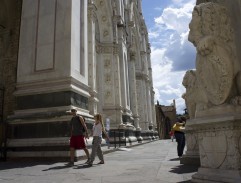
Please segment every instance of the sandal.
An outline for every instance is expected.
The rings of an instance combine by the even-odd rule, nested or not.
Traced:
[[[83,164],[88,164],[90,162],[90,158],[88,158],[86,162]]]
[[[90,160],[87,164],[90,166],[94,165],[93,164],[92,160],[91,162]]]

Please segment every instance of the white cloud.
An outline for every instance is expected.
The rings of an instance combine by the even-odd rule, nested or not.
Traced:
[[[159,37],[159,33],[157,32],[148,32],[149,38],[150,39]]]
[[[190,21],[193,8],[195,4],[195,0],[172,0],[173,3],[163,9],[162,14],[154,19],[156,25],[150,28],[149,28],[150,39],[152,47],[152,54],[151,54],[153,74],[153,82],[155,90],[155,96],[159,103],[163,105],[169,105],[173,103],[173,99],[175,99],[178,113],[184,113],[185,103],[181,96],[185,92],[185,88],[182,85],[182,79],[187,69],[194,69],[195,57],[195,50],[191,43],[190,44],[187,40],[189,30],[188,25]]]
[[[155,19],[156,25],[161,24],[165,25],[166,29],[174,30],[178,33],[180,34],[187,31],[188,29],[187,25],[189,24],[191,16],[191,13],[193,9],[193,4],[187,3],[188,4],[184,4],[183,7],[179,8],[168,7],[164,9],[162,15],[156,18]]]
[[[185,108],[184,101],[181,97],[182,95],[185,91],[184,87],[181,85],[183,76],[184,76],[185,72],[185,71],[176,72],[172,72],[172,62],[168,60],[168,59],[164,57],[166,49],[160,49],[152,48],[152,55],[151,60],[152,58],[153,79],[154,83],[155,93],[156,100],[158,100],[160,104],[169,105],[172,103],[173,99],[177,100],[177,108],[179,113]]]

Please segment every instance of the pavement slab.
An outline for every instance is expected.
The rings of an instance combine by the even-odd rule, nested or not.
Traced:
[[[74,167],[67,167],[65,162],[25,162],[21,161],[13,162],[0,162],[0,183],[148,183],[187,183],[191,182],[191,176],[197,172],[198,168],[197,166],[189,165],[181,165],[180,160],[177,156],[176,147],[177,146],[176,142],[171,142],[171,140],[159,140],[141,145],[130,147],[117,149],[110,153],[104,155],[105,160],[105,164],[101,165],[97,165],[99,161],[97,157],[92,167],[83,163],[87,160],[81,160],[75,163]]]

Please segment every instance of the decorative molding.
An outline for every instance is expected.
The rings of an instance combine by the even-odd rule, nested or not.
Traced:
[[[88,91],[89,91],[90,87],[73,78],[69,77],[67,78],[65,78],[53,80],[37,80],[32,82],[24,83],[18,83],[16,87],[16,90],[14,94],[16,96],[22,96],[36,94],[40,94],[52,92],[63,91],[73,91],[82,95],[89,97],[90,95]]]
[[[149,75],[145,73],[141,72],[136,72],[136,79],[138,80],[142,80],[149,81]]]
[[[41,4],[40,0],[38,0],[37,6],[38,4],[37,11],[37,21],[36,26],[35,49],[34,67],[34,72],[40,72],[53,71],[55,67],[55,49],[56,43],[55,45],[56,33],[56,26],[57,10],[57,0],[53,0],[55,1],[54,10],[54,20],[53,27],[54,25],[53,34],[53,46],[52,67],[47,68],[43,69],[38,69],[37,66],[38,47],[38,43],[39,27],[40,11],[40,2]],[[41,60],[40,61],[41,63]]]
[[[114,44],[107,44],[99,43],[101,44],[97,44],[96,47],[96,52],[102,54],[100,53],[115,54],[119,54],[120,50],[119,52],[119,46]]]

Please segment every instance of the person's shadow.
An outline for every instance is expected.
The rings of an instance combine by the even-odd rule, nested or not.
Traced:
[[[79,164],[77,165],[72,166],[66,165],[53,167],[46,169],[42,170],[42,171],[57,170],[68,168],[79,169],[85,168],[89,168],[91,166],[89,165],[83,164]]]
[[[74,169],[81,169],[93,167],[91,165],[85,164],[80,164],[76,166],[75,165]]]
[[[60,166],[52,167],[47,169],[41,170],[43,171],[56,170],[64,169],[67,168],[71,168],[71,166],[65,165],[64,166]]]

